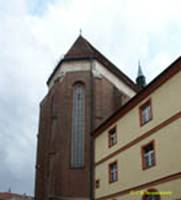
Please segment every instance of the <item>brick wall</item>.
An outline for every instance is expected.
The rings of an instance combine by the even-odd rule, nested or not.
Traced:
[[[90,142],[91,120],[93,120],[93,127],[96,127],[120,107],[127,97],[117,89],[105,78],[93,78],[92,81],[90,71],[82,71],[80,72],[72,72],[66,73],[64,79],[56,83],[45,98],[41,104],[40,119],[38,139],[37,159],[36,184],[35,195],[37,200],[47,200],[49,198],[55,199],[58,197],[88,198],[89,192],[89,167],[90,153],[89,155]],[[72,112],[72,86],[78,81],[85,83],[86,93],[86,103],[85,148],[85,166],[80,169],[71,169],[70,164],[70,150],[71,134]],[[91,119],[91,112],[93,112],[93,119]]]

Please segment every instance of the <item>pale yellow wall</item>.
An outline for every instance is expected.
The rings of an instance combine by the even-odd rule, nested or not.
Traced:
[[[141,141],[128,149],[100,164],[96,168],[96,179],[100,179],[100,188],[96,190],[96,198],[114,193],[161,178],[181,171],[181,161],[180,157],[181,147],[181,118],[177,119],[177,120],[156,132],[152,135]],[[111,148],[108,148],[108,128],[106,131],[96,138],[95,145],[95,156],[96,162],[99,161],[109,155],[113,152],[151,129],[175,114],[181,110],[181,94],[180,90],[181,80],[181,72],[180,72],[153,93],[147,99],[151,97],[153,110],[153,120],[141,128],[139,122],[139,114],[138,107],[145,101],[143,101],[128,113],[116,123],[113,126],[117,123],[118,139],[118,144]],[[141,146],[147,143],[154,139],[155,141],[156,160],[157,164],[155,167],[142,171],[141,155]],[[108,164],[115,160],[118,160],[119,176],[119,180],[112,184],[108,184]],[[173,185],[172,189],[177,189],[177,185]]]
[[[174,180],[170,181],[172,182],[167,182],[157,185],[150,187],[151,188],[157,189],[160,192],[171,192],[171,195],[163,195],[161,196],[161,200],[174,200],[181,199],[181,188],[180,190],[181,183],[181,179],[178,179]],[[114,198],[107,198],[107,200],[111,200],[115,198],[116,200],[142,200],[142,196],[141,193],[148,190],[150,188],[146,188],[139,190],[133,192],[137,192],[137,194],[136,194],[132,192],[128,193],[124,195],[119,196],[115,196]],[[134,194],[136,195],[133,195]]]
[[[111,148],[108,148],[108,141],[107,137],[109,128],[96,138],[95,143],[95,147],[96,151],[95,156],[95,160],[96,162],[100,160],[128,143],[149,130],[154,127],[181,110],[181,94],[180,90],[181,84],[181,71],[173,77],[163,85],[160,87],[148,97],[134,108],[127,113],[126,115],[116,122],[117,126],[118,136],[118,144]],[[139,106],[145,102],[145,101],[151,97],[152,102],[153,116],[153,120],[148,123],[142,127],[140,127],[139,120]]]
[[[158,131],[156,134],[149,137],[130,148],[123,152],[108,160],[101,164],[96,167],[96,179],[100,179],[100,188],[96,190],[96,197],[99,197],[103,195],[107,195],[111,194],[139,185],[161,178],[181,171],[181,162],[180,158],[181,146],[181,136],[180,132],[181,128],[181,119],[178,120],[166,127]],[[154,139],[155,141],[156,162],[157,162],[156,166],[146,170],[142,170],[141,151],[141,147]],[[109,184],[108,179],[108,167],[109,163],[113,162],[114,160],[118,160],[118,174],[119,178],[118,181],[112,184]]]

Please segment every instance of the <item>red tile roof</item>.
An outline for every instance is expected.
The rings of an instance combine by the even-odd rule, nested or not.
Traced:
[[[15,197],[19,197],[20,195],[15,193],[5,192],[0,192],[0,200],[4,200],[9,199]]]
[[[69,50],[65,55],[65,58],[72,58],[87,57],[93,57],[95,56],[95,52],[91,45],[88,42],[88,41],[81,36],[80,35]]]

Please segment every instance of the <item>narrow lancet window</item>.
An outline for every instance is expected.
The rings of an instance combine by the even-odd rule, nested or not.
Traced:
[[[84,85],[81,83],[77,83],[73,88],[73,99],[72,118],[72,132],[71,151],[71,167],[76,168],[83,167],[84,165],[84,141],[85,121],[85,92]]]

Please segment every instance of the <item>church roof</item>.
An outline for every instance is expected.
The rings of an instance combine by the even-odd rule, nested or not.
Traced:
[[[80,35],[77,39],[72,46],[65,55],[64,57],[58,64],[49,78],[47,82],[48,85],[51,79],[58,69],[61,64],[65,61],[77,60],[90,59],[95,59],[101,63],[104,66],[111,72],[114,74],[127,85],[135,91],[137,92],[138,90],[138,88],[136,84],[127,76],[121,71],[110,61],[101,53],[87,41],[84,37]]]
[[[94,50],[88,41],[85,39],[80,35],[77,39],[72,46],[65,55],[64,59],[65,58],[71,58],[88,57],[93,57],[95,56],[95,52]]]

